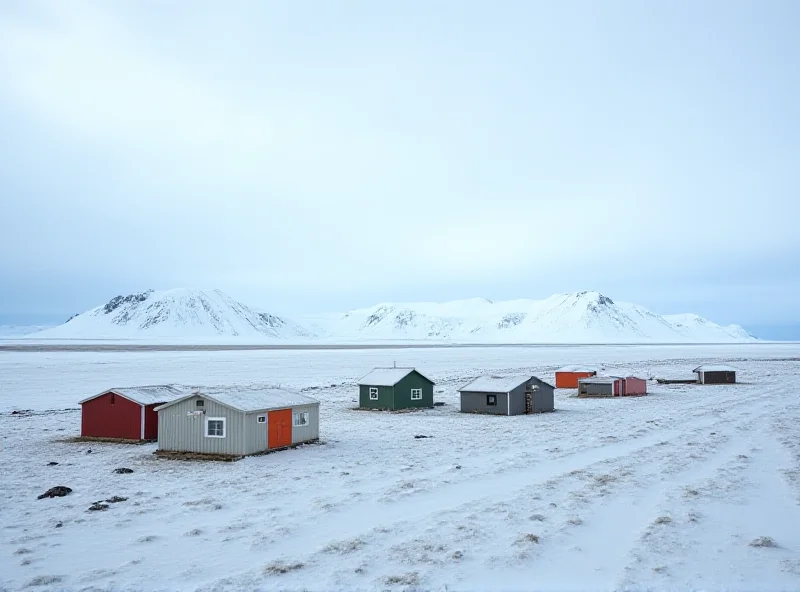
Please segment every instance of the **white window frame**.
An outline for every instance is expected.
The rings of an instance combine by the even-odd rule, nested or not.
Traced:
[[[495,394],[487,394],[486,403],[487,406],[496,406],[497,404],[497,395]],[[495,402],[490,402],[493,400]]]
[[[422,389],[411,389],[411,400],[422,400],[423,396],[422,395]]]
[[[293,427],[305,427],[310,425],[310,414],[307,410],[293,413]],[[304,417],[305,421],[304,423],[298,423],[298,420],[302,417]]]
[[[262,424],[268,423],[267,422],[267,416],[265,415],[261,415],[257,416],[257,423]]]
[[[379,398],[379,391],[378,387],[369,387],[369,399],[372,400],[378,400]]]
[[[227,434],[226,417],[207,417],[205,421],[205,429],[204,434],[206,438],[226,438]],[[209,435],[209,421],[222,421],[222,435]]]

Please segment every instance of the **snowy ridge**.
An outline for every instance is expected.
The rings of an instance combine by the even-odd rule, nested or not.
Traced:
[[[149,291],[125,296],[117,296],[104,305],[75,316],[61,326],[33,334],[38,338],[103,339],[140,338],[189,338],[194,339],[228,337],[251,337],[279,339],[313,337],[311,333],[296,323],[278,316],[255,310],[231,298],[218,290],[175,289],[166,291]]]
[[[753,341],[752,337],[739,325],[721,326],[694,314],[661,316],[635,304],[617,302],[597,292],[558,294],[543,300],[523,299],[499,302],[478,298],[441,303],[384,303],[342,314],[307,317],[300,323],[246,306],[217,290],[178,289],[159,292],[152,291],[116,297],[107,303],[72,318],[65,324],[35,334],[29,337],[55,339],[164,339],[196,341],[233,338],[238,339],[311,341],[319,338],[328,342],[435,341],[446,343],[714,343]]]
[[[42,331],[51,327],[53,325],[0,325],[0,338],[9,338],[23,336]]]
[[[354,310],[338,317],[328,318],[326,322],[316,321],[324,326],[325,333],[332,338],[359,340],[392,339],[434,340],[481,343],[635,343],[658,342],[698,342],[717,343],[755,340],[742,327],[735,325],[724,327],[693,314],[661,316],[635,304],[617,302],[597,292],[580,292],[569,294],[558,294],[544,300],[519,300],[495,302],[485,299],[462,300],[446,303],[383,303],[370,308]]]

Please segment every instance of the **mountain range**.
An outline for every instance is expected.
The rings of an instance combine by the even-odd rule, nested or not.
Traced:
[[[64,324],[34,334],[27,337],[78,339],[186,339],[195,340],[214,337],[289,339],[308,339],[316,336],[293,321],[248,307],[218,290],[175,289],[164,291],[149,291],[123,296],[116,296],[107,303],[72,317]]]
[[[294,320],[250,307],[237,301],[218,290],[176,289],[116,296],[107,303],[75,316],[63,324],[31,335],[26,338],[73,339],[120,339],[194,341],[228,339],[307,342],[320,340],[331,342],[428,341],[463,343],[715,343],[751,341],[755,339],[738,325],[721,326],[695,314],[659,315],[635,304],[617,302],[597,292],[583,292],[555,295],[543,300],[524,299],[496,302],[481,298],[438,303],[385,303],[344,313],[305,316]]]

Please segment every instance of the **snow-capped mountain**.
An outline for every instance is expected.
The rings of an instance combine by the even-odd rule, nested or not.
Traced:
[[[341,314],[308,316],[299,323],[249,307],[216,290],[178,289],[160,292],[151,291],[114,298],[106,304],[75,316],[64,324],[29,336],[37,338],[68,339],[164,339],[194,341],[249,338],[257,340],[286,339],[309,341],[320,338],[330,342],[362,342],[414,340],[469,343],[721,343],[755,340],[738,324],[724,327],[693,314],[661,316],[634,304],[616,302],[596,291],[554,295],[544,300],[517,300],[497,302],[479,298],[441,303],[386,303]]]
[[[149,290],[141,293],[115,297],[105,304],[73,317],[62,325],[34,334],[36,338],[130,339],[157,338],[194,339],[229,337],[290,339],[314,337],[309,331],[293,321],[251,308],[231,298],[219,290],[174,289],[165,291]]]
[[[695,342],[716,343],[754,340],[744,329],[736,325],[723,327],[696,315],[661,316],[635,304],[616,302],[596,291],[554,295],[544,300],[520,300],[493,302],[486,299],[462,300],[444,303],[415,303],[395,304],[387,303],[315,320],[329,337],[353,340],[383,340],[402,339],[468,342],[541,343],[631,343],[654,342]]]

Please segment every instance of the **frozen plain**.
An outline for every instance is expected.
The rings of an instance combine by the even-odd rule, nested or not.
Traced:
[[[40,353],[0,352],[0,433],[2,437],[0,496],[0,590],[370,590],[374,589],[465,590],[800,590],[800,363],[799,344],[749,344],[725,346],[610,346],[291,351]],[[79,431],[77,400],[107,387],[168,382],[191,384],[278,384],[299,389],[322,400],[321,444],[230,463],[190,463],[154,459],[154,445],[137,446],[59,442]],[[518,417],[459,415],[457,387],[478,374],[530,372],[549,380],[561,364],[588,364],[650,376],[681,376],[705,361],[724,361],[740,369],[738,386],[648,385],[651,395],[641,398],[584,401],[558,390],[555,414]],[[437,382],[436,399],[447,404],[430,411],[396,414],[355,411],[354,382],[374,366],[395,363],[419,368]],[[75,490],[65,498],[37,500],[36,496],[56,484]],[[86,512],[91,503],[117,495],[128,498],[103,512]],[[750,546],[760,537],[771,537],[776,547]],[[116,467],[131,467],[132,475],[113,474]]]

